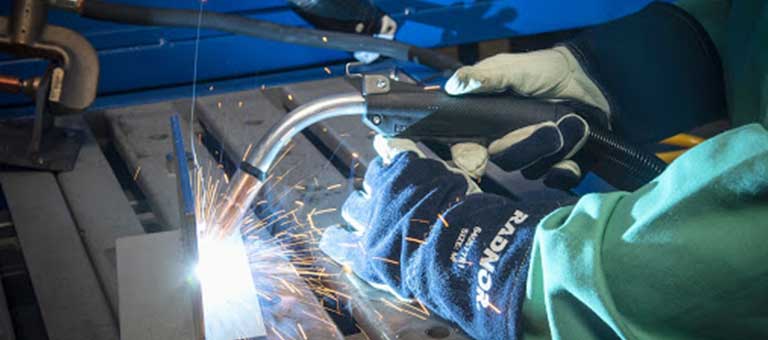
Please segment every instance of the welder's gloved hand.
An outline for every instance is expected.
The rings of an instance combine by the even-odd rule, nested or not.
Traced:
[[[600,89],[590,78],[567,47],[561,47],[525,53],[495,55],[472,66],[461,67],[445,84],[445,91],[452,95],[501,92],[510,90],[520,95],[548,99],[568,99],[589,105],[608,115],[610,110],[608,101]],[[578,183],[582,173],[580,166],[571,159],[583,146],[589,132],[589,126],[585,120],[576,114],[569,114],[556,121],[543,123],[518,129],[493,142],[485,152],[475,147],[475,152],[453,153],[455,164],[476,176],[482,175],[484,167],[477,167],[478,159],[489,158],[507,171],[522,170],[523,175],[530,179],[544,178],[546,185],[566,189]]]
[[[350,267],[359,277],[375,286],[389,291],[404,299],[416,298],[440,316],[455,322],[473,337],[487,339],[511,339],[520,333],[519,315],[525,289],[529,255],[534,228],[540,218],[555,208],[556,203],[526,204],[495,195],[483,193],[473,188],[466,175],[450,169],[441,161],[421,158],[412,143],[399,144],[400,152],[390,150],[403,140],[388,140],[388,147],[377,147],[378,151],[389,150],[370,164],[364,180],[364,191],[353,193],[344,204],[341,214],[355,230],[331,227],[324,234],[319,247],[335,260]]]

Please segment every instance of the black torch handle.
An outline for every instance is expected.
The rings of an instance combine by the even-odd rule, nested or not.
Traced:
[[[457,97],[448,95],[441,91],[425,91],[419,87],[419,91],[398,91],[394,89],[388,93],[367,95],[366,100],[368,109],[363,121],[378,133],[386,136],[406,138],[414,140],[452,144],[462,142],[475,142],[486,146],[491,142],[516,129],[548,121],[556,121],[565,115],[576,111],[569,102],[555,102],[509,95],[474,95]]]
[[[366,95],[367,111],[363,121],[377,133],[387,136],[405,138],[423,142],[449,145],[464,142],[474,142],[485,146],[516,129],[548,121],[553,122],[570,113],[577,113],[590,124],[589,140],[581,152],[600,165],[600,175],[621,190],[633,190],[653,179],[663,171],[666,165],[654,155],[625,142],[620,138],[609,132],[607,119],[595,108],[571,101],[560,101],[556,102],[507,94],[475,95],[457,97],[448,95],[441,91],[428,91],[410,86],[393,83],[390,92]]]

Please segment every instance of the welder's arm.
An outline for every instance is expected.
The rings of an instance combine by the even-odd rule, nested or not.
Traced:
[[[527,332],[542,331],[547,338],[578,339],[686,339],[709,338],[755,339],[768,337],[768,320],[764,303],[768,300],[768,249],[765,245],[768,233],[768,131],[757,123],[718,135],[690,150],[676,160],[655,180],[633,193],[592,194],[582,197],[575,206],[559,209],[542,220],[536,231],[525,309]]]
[[[722,70],[718,53],[707,32],[696,19],[678,7],[664,3],[652,3],[638,13],[590,28],[554,48],[524,53],[498,55],[458,70],[446,84],[445,89],[450,94],[492,93],[509,90],[521,95],[549,99],[570,99],[598,108],[606,114],[613,132],[629,142],[639,145],[654,143],[673,135],[726,116]],[[454,157],[456,163],[469,171],[480,172],[476,169],[477,159],[488,157],[506,170],[522,169],[527,178],[551,177],[550,168],[559,176],[548,179],[556,186],[558,178],[567,180],[570,171],[572,177],[568,184],[579,178],[582,169],[571,159],[584,144],[585,132],[590,126],[570,115],[560,121],[516,130],[491,144],[485,155],[467,152]],[[542,150],[531,159],[525,159],[519,155],[519,149],[529,149],[534,146]]]
[[[339,228],[330,228],[323,236],[320,248],[339,262],[347,264],[361,278],[375,286],[389,291],[403,298],[416,298],[438,315],[454,322],[475,338],[490,339],[512,339],[520,332],[518,318],[525,287],[533,228],[542,216],[556,207],[558,202],[535,205],[512,201],[504,197],[482,193],[459,170],[447,168],[444,162],[421,158],[415,150],[390,153],[380,152],[385,157],[374,160],[366,173],[363,192],[353,193],[343,206],[342,215],[357,231],[349,231]]]

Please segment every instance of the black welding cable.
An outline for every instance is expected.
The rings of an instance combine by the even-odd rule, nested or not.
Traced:
[[[435,51],[406,44],[362,35],[302,28],[282,25],[232,14],[205,12],[200,27],[216,30],[251,36],[263,39],[315,47],[342,50],[351,52],[360,51],[374,52],[393,59],[412,61],[442,71],[453,71],[462,65],[451,57]],[[85,0],[80,2],[78,9],[81,16],[93,19],[137,25],[198,28],[198,11],[194,10],[159,8],[110,3],[99,1]]]
[[[335,31],[371,35],[380,33],[382,28],[382,19],[387,15],[377,7],[376,7],[372,0],[287,0],[291,8],[303,18],[317,28]]]

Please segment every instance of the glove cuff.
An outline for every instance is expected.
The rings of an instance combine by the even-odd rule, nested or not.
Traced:
[[[673,5],[655,2],[635,14],[586,30],[565,44],[606,97],[612,112],[612,130],[627,140],[637,144],[646,144],[721,118],[725,118],[726,108],[722,66],[715,46],[702,26],[690,15]]]

